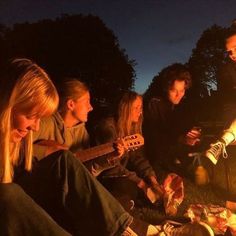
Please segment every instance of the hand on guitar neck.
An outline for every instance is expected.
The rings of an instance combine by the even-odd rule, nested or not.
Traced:
[[[124,154],[125,151],[129,151],[138,149],[140,147],[144,144],[144,140],[141,134],[134,134],[134,135],[130,135],[112,142],[100,145],[87,149],[79,151],[75,153],[75,156],[83,162],[85,162],[102,156],[108,154],[113,153],[112,158],[115,156],[115,158],[121,158]],[[33,144],[43,146],[45,146],[46,151],[45,152],[45,156],[49,155],[57,151],[62,150],[66,150],[70,149],[68,147],[53,140],[40,140]]]
[[[124,154],[126,150],[124,144],[123,145],[123,141],[122,139],[118,139],[118,140],[114,142],[113,146],[115,150],[115,153],[114,154],[118,157],[116,158],[120,158],[121,159]]]
[[[94,177],[99,175],[99,174],[105,170],[115,167],[115,166],[120,164],[119,162],[124,155],[123,155],[125,151],[129,151],[138,149],[138,148],[144,144],[144,140],[142,136],[139,134],[133,134],[135,135],[130,135],[125,137],[121,139],[119,139],[114,142],[112,142],[96,146],[92,148],[77,152],[75,155],[78,158],[83,162],[85,162],[85,164]]]
[[[95,159],[102,156],[116,152],[117,155],[111,155],[114,156],[120,159],[123,155],[125,151],[133,151],[144,145],[144,140],[141,134],[133,134],[120,139],[118,139],[114,142],[103,144],[87,149],[79,151],[75,154],[77,158],[78,158],[83,162],[84,162]]]
[[[131,143],[132,141],[132,145],[135,145],[134,142],[139,142],[140,146],[143,144],[143,141],[140,141],[136,140],[136,135],[132,135],[126,137],[117,139],[113,144],[114,151],[113,156],[115,158],[121,159],[122,157],[123,155],[124,157],[125,152],[129,152],[130,150],[134,150],[139,148],[140,147],[136,145],[135,147],[131,148]],[[131,142],[130,140],[131,136],[132,136],[132,140]],[[139,139],[141,139],[140,136]],[[128,140],[129,138],[129,142]]]

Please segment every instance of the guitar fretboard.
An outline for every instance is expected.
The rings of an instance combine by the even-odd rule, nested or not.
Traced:
[[[75,154],[77,158],[78,158],[83,162],[85,162],[96,158],[113,152],[115,151],[115,148],[113,146],[113,142],[109,142],[111,143],[102,144],[98,146],[97,146],[87,149],[79,151]]]

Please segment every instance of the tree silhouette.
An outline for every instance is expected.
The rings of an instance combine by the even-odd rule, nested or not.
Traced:
[[[80,15],[64,15],[54,20],[47,19],[34,23],[15,24],[13,28],[7,31],[5,35],[7,52],[7,57],[27,57],[34,60],[45,69],[56,83],[59,83],[63,77],[78,77],[87,83],[92,91],[93,97],[98,102],[107,102],[111,103],[124,90],[132,89],[135,80],[134,65],[134,61],[130,60],[126,54],[125,50],[121,49],[117,39],[111,30],[107,28],[103,22],[98,17],[90,15],[86,16]]]
[[[203,32],[196,45],[196,48],[192,49],[192,54],[189,60],[186,64],[191,72],[193,83],[193,85],[189,93],[190,97],[195,99],[201,97],[208,97],[208,90],[215,89],[217,88],[217,80],[216,76],[221,65],[225,60],[225,51],[224,46],[225,36],[227,32],[227,29],[216,25],[214,25]],[[159,95],[161,86],[160,87],[161,82],[160,81],[163,73],[168,66],[157,75],[153,79],[151,83],[145,93],[145,98]]]
[[[6,27],[2,24],[0,24],[0,52],[1,52],[0,56],[1,54],[0,59],[0,64],[4,63],[4,62],[6,59],[6,51],[5,36],[7,29],[8,31],[7,27]]]
[[[217,89],[217,83],[216,76],[218,72],[220,66],[225,59],[224,52],[224,40],[226,32],[226,29],[216,25],[214,25],[208,29],[204,31],[197,43],[196,47],[193,51],[188,63],[193,79],[193,86],[195,93],[201,96],[206,96],[207,94],[206,89],[210,90],[211,89]]]

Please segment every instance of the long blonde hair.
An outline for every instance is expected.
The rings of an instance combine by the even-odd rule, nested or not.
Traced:
[[[132,91],[130,91],[125,93],[120,101],[118,109],[117,122],[117,131],[118,137],[123,137],[132,134],[137,133],[141,133],[142,119],[143,119],[142,114],[140,116],[138,122],[134,123],[132,122],[131,117],[131,116],[133,105],[136,99],[138,98],[142,99],[142,96]]]
[[[19,152],[23,143],[25,157],[24,161],[26,170],[30,171],[32,167],[32,131],[30,131],[25,138],[24,142],[12,143],[11,138],[11,133],[13,126],[14,112],[20,112],[27,115],[41,117],[50,115],[57,109],[59,98],[55,87],[45,71],[36,64],[29,60],[24,58],[22,59],[18,59],[12,60],[10,64],[6,68],[3,75],[1,75],[1,84],[0,89],[1,93],[0,106],[0,182],[5,183],[12,182],[13,174],[13,167],[17,164],[19,157]]]

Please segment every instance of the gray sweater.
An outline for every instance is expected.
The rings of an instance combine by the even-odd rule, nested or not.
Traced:
[[[79,123],[76,125],[70,128],[66,128],[64,124],[64,122],[60,114],[58,112],[53,115],[47,118],[41,120],[40,125],[39,131],[35,132],[34,131],[33,138],[34,143],[37,143],[37,141],[44,140],[51,140],[55,141],[60,144],[66,145],[69,149],[71,151],[74,153],[80,150],[82,150],[89,147],[89,136],[85,126],[85,123]],[[33,152],[35,157],[40,160],[41,159],[45,156],[46,148],[43,146],[38,145],[34,145],[34,149]]]

